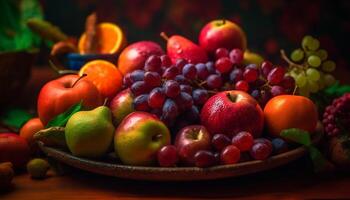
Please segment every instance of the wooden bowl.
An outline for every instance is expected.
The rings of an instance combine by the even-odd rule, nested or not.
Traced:
[[[220,165],[207,168],[189,167],[173,167],[169,168],[161,167],[153,167],[131,166],[109,162],[87,159],[74,156],[66,151],[45,146],[42,142],[38,142],[38,146],[46,155],[70,166],[94,173],[128,179],[139,180],[164,181],[186,181],[209,180],[218,179],[241,176],[267,170],[281,166],[291,162],[301,157],[307,153],[306,147],[300,146],[287,152],[276,155],[271,157],[266,160],[255,160],[229,165]],[[321,122],[318,122],[316,130],[312,135],[312,143],[316,144],[320,141],[324,134],[324,130]]]
[[[37,53],[35,52],[21,51],[16,52],[0,52],[0,94],[1,96],[0,101],[0,105],[3,105],[9,102],[18,95],[22,88],[26,84],[30,77],[31,68],[34,63]]]

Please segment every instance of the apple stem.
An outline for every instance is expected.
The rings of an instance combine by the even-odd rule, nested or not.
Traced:
[[[165,32],[161,32],[160,35],[164,40],[168,41],[169,39],[169,38],[166,34]]]
[[[229,101],[236,102],[237,98],[237,95],[232,95],[229,93],[227,93],[227,97],[231,100]]]
[[[223,26],[226,22],[226,19],[222,19],[222,24]]]
[[[296,92],[298,87],[299,86],[295,85],[292,95],[295,95]]]
[[[78,74],[78,71],[72,70],[60,70],[54,63],[50,58],[49,60],[49,64],[52,69],[58,74],[60,75],[71,74]]]
[[[104,101],[103,106],[106,106],[108,101],[108,98],[105,98]]]
[[[87,74],[82,74],[73,84],[71,87],[73,88],[81,79],[87,76]]]

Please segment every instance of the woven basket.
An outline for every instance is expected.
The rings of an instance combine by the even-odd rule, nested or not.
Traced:
[[[14,98],[19,95],[22,89],[30,78],[31,67],[34,63],[37,53],[33,52],[21,51],[16,52],[0,52],[0,103],[1,107],[5,106]]]

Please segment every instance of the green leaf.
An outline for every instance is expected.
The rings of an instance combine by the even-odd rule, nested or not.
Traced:
[[[312,144],[311,141],[310,134],[306,131],[300,129],[294,128],[290,128],[292,129],[286,129],[281,132],[281,136],[286,139],[290,140],[299,144],[306,145],[304,146],[309,146]]]
[[[350,85],[340,85],[338,81],[336,83],[329,87],[325,89],[325,93],[330,96],[334,96],[338,97],[341,96],[346,93],[350,93]]]
[[[317,172],[323,171],[327,166],[328,161],[326,159],[318,149],[312,145],[308,147],[309,154],[312,161],[313,162],[314,170]]]
[[[61,127],[65,126],[70,117],[77,112],[82,110],[82,101],[80,101],[80,102],[76,104],[71,107],[66,111],[60,114],[53,119],[47,124],[45,128],[54,127]]]
[[[11,108],[6,110],[5,110],[3,114],[0,117],[1,124],[2,123],[10,127],[18,129],[25,123],[34,116],[30,114],[24,110],[16,108]]]

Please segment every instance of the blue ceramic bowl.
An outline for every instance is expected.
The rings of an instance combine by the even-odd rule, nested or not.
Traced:
[[[67,54],[65,65],[65,67],[70,69],[73,70],[78,70],[86,63],[93,60],[100,59],[105,60],[111,62],[115,64],[117,62],[118,56],[115,54],[84,54],[86,55],[75,53],[69,53],[71,54]]]

